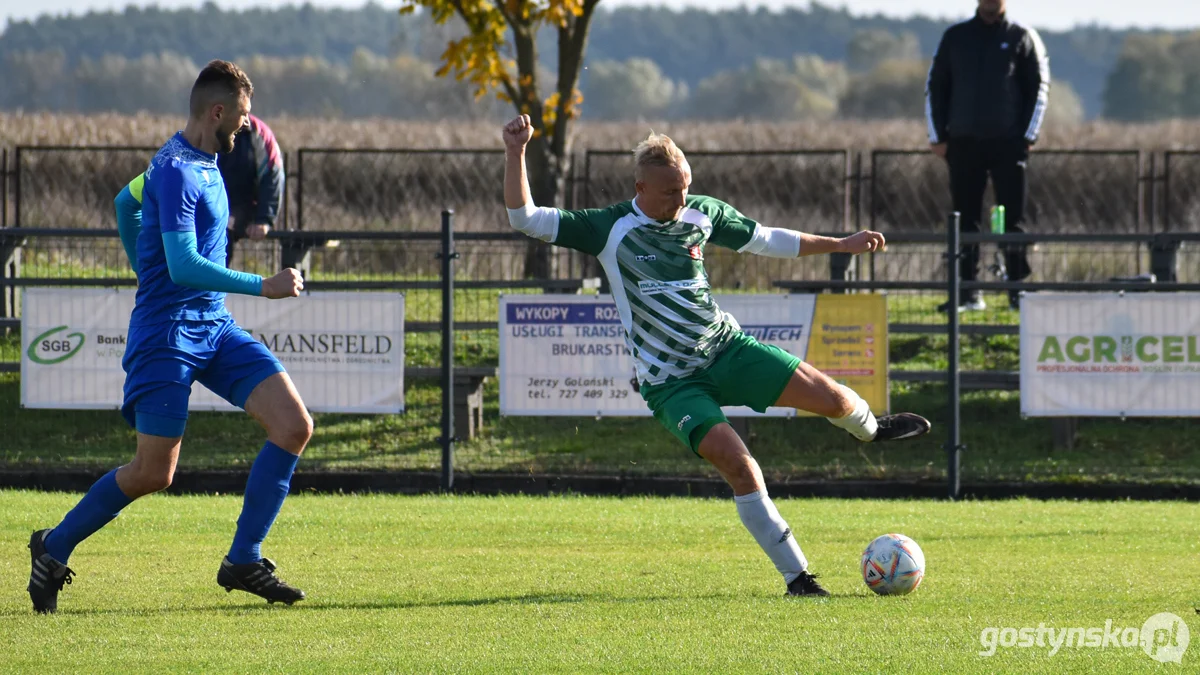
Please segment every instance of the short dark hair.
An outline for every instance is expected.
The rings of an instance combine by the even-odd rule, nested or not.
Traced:
[[[203,68],[193,86],[190,97],[190,112],[193,117],[203,116],[209,107],[217,103],[235,101],[241,96],[252,98],[254,91],[253,84],[246,73],[234,63],[221,60],[212,60]]]

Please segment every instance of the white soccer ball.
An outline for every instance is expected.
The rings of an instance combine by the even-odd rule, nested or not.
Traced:
[[[892,533],[881,536],[873,540],[862,554],[861,565],[862,576],[867,586],[876,593],[882,595],[901,595],[909,593],[916,589],[923,579],[925,571],[925,559],[921,548],[910,538],[901,534]]]

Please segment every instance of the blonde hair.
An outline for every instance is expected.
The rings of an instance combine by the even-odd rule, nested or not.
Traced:
[[[682,167],[687,161],[682,151],[668,136],[652,132],[646,139],[639,143],[634,151],[635,165],[635,179],[640,181],[643,177],[645,167]]]

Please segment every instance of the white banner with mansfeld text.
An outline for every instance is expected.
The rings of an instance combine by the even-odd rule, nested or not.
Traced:
[[[308,408],[314,412],[389,413],[403,412],[404,331],[404,296],[393,293],[319,292],[281,301],[229,294],[225,303],[238,324],[271,350],[283,364]],[[24,292],[22,324],[21,401],[26,408],[111,409],[120,407],[125,374],[121,364],[126,346],[128,323],[136,295],[133,289],[82,289],[30,288]],[[197,383],[193,387],[190,410],[228,410],[236,409]]]

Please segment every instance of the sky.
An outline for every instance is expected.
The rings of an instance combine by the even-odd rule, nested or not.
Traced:
[[[1200,0],[1013,0],[1009,0],[1009,14],[1014,18],[1044,29],[1067,29],[1080,24],[1096,24],[1119,28],[1200,28]],[[202,4],[196,0],[0,0],[0,19],[30,19],[44,13],[84,13],[90,10],[118,9],[130,4],[145,6],[155,4],[161,7],[186,7]],[[882,13],[890,16],[905,17],[920,13],[939,18],[962,18],[974,12],[975,0],[823,0],[826,5],[845,6],[855,13]],[[690,6],[712,9],[735,7],[743,5],[779,8],[790,6],[808,7],[808,0],[603,0],[601,6],[656,4],[676,8]],[[215,0],[219,6],[230,8],[299,4],[298,0]],[[361,6],[365,0],[311,0],[314,5],[353,7]],[[377,0],[381,5],[397,4],[388,0]]]

